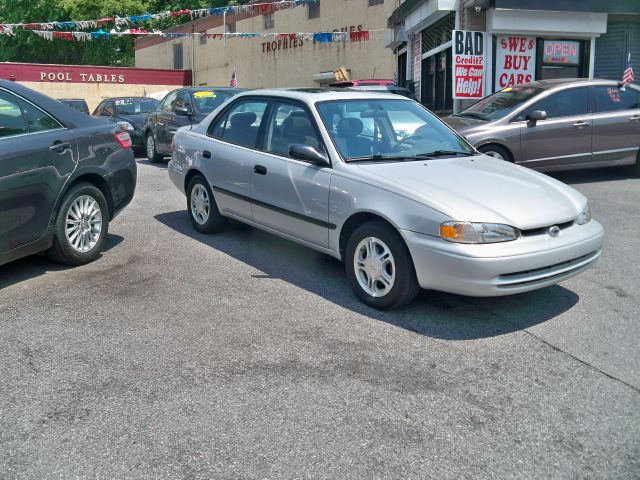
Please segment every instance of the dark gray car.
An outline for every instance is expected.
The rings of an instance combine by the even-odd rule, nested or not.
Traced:
[[[539,81],[507,88],[481,100],[458,114],[447,117],[443,120],[464,136],[481,152],[542,171],[552,171],[618,165],[634,165],[640,175],[640,88],[632,84],[621,88],[617,82],[604,80],[587,80],[561,79]]]
[[[136,183],[136,166],[129,134],[116,129],[115,125],[92,118],[57,101],[13,82],[0,80],[0,265],[24,256],[44,251],[53,259],[65,264],[79,265],[97,258],[107,236],[109,223],[132,199]]]
[[[159,103],[158,100],[148,97],[113,97],[102,101],[93,112],[92,116],[110,121],[119,124],[122,130],[127,132],[131,137],[133,150],[137,153],[145,151],[144,125],[148,113],[156,108]]]
[[[227,100],[237,94],[244,91],[244,89],[224,87],[186,87],[168,93],[156,108],[147,115],[144,127],[144,134],[147,156],[150,162],[157,162],[166,156],[171,155],[171,144],[177,129],[184,126],[197,124]]]

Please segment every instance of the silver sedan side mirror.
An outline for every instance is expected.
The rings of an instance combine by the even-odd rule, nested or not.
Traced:
[[[294,144],[289,146],[289,154],[292,158],[312,163],[316,165],[329,167],[331,164],[326,154],[320,151],[315,147],[311,145],[301,144]]]

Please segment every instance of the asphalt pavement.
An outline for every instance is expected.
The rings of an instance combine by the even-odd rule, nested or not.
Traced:
[[[437,479],[460,478],[640,478],[640,326],[640,181],[623,168],[556,174],[592,199],[594,216],[606,226],[606,244],[601,260],[592,269],[559,285],[511,297],[479,299],[426,291],[408,308],[382,313],[362,305],[350,290],[339,261],[235,222],[225,233],[208,236],[196,233],[187,219],[184,197],[170,184],[165,166],[139,161],[138,188],[133,202],[111,225],[106,251],[95,263],[77,268],[62,268],[37,255],[0,267],[0,478],[192,478]]]

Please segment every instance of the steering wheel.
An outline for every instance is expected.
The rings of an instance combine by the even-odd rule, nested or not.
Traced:
[[[401,146],[405,144],[410,148],[414,146],[417,141],[424,139],[422,135],[414,134],[406,137],[398,141],[392,149],[396,152],[408,149],[409,148],[402,149]]]

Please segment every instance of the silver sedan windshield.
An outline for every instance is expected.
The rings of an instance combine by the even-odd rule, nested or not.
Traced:
[[[470,155],[475,152],[471,146],[442,123],[439,119],[415,102],[401,99],[381,99],[369,100],[350,99],[321,102],[317,104],[317,108],[334,143],[345,161],[368,160],[408,160],[429,157],[464,155]]]

